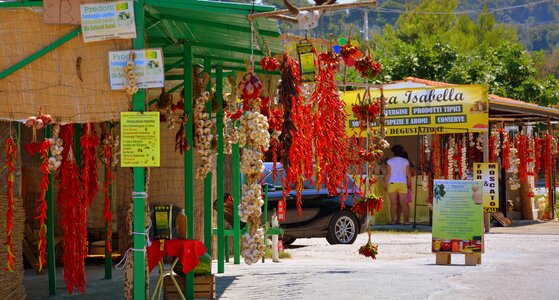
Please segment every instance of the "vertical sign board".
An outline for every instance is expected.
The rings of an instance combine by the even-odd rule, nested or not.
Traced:
[[[120,134],[121,138],[120,148],[121,150],[121,167],[160,167],[160,112],[121,112]]]
[[[498,212],[499,204],[499,198],[498,175],[499,169],[497,163],[474,163],[473,171],[475,180],[483,180],[483,204],[484,212],[493,213]]]
[[[134,63],[134,71],[130,71],[135,73],[136,86],[141,89],[164,87],[164,66],[162,50],[161,48],[152,48],[150,49],[145,49],[121,51],[115,51],[109,52],[109,74],[111,90],[125,90],[129,82],[124,73],[124,69],[130,59],[131,52],[134,52],[135,56]]]
[[[314,62],[313,47],[312,43],[306,43],[302,42],[302,43],[297,44],[297,51],[299,55],[300,65],[300,73],[301,83],[310,83],[315,82],[316,78]]]
[[[121,1],[119,2],[111,2],[80,5],[81,17],[81,24],[84,43],[114,39],[127,39],[136,38],[136,31],[133,1]]]
[[[432,252],[460,253],[467,254],[479,253],[483,252],[483,208],[482,204],[483,200],[483,182],[471,180],[435,180],[433,190],[433,216],[432,239]]]

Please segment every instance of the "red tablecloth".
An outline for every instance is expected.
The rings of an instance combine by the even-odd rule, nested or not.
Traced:
[[[165,254],[170,256],[177,257],[182,266],[183,271],[185,274],[192,270],[199,264],[199,256],[203,255],[207,251],[205,246],[200,240],[184,240],[176,239],[174,240],[165,240],[163,250],[161,251],[159,240],[153,241],[152,242],[151,246],[147,247],[148,264],[150,273],[154,267],[155,267]]]

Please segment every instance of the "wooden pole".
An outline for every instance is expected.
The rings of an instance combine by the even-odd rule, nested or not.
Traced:
[[[338,10],[354,8],[359,7],[367,7],[376,5],[377,1],[375,0],[368,0],[366,1],[359,2],[340,4],[335,4],[318,6],[314,6],[298,8],[300,12],[301,11],[334,10]],[[274,17],[286,14],[290,14],[290,12],[287,8],[282,10],[278,10],[270,12],[257,13],[251,14],[246,17],[250,20],[257,18],[270,17]]]

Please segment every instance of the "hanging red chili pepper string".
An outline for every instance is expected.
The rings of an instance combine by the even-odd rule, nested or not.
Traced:
[[[82,160],[81,177],[83,185],[84,199],[86,204],[90,206],[98,190],[97,177],[96,147],[99,146],[99,139],[97,135],[93,124],[84,124],[83,126],[82,135],[80,139],[80,143],[82,156]]]
[[[432,162],[433,176],[436,179],[440,179],[442,174],[442,172],[440,162],[441,151],[440,150],[440,135],[436,132],[433,136],[433,140],[432,145],[433,148],[431,158]]]
[[[509,137],[507,132],[503,129],[500,130],[500,131],[502,139],[502,150],[501,163],[502,167],[505,171],[509,169],[510,165],[510,137]]]
[[[491,132],[489,139],[489,162],[494,162],[496,161],[496,157],[495,140],[495,135],[492,133]]]
[[[84,260],[86,254],[86,247],[87,231],[86,227],[87,211],[87,201],[82,188],[86,185],[80,181],[80,171],[75,160],[73,147],[74,125],[70,124],[62,127],[61,134],[63,140],[63,144],[67,145],[62,152],[63,162],[57,177],[59,181],[59,188],[57,198],[59,209],[64,218],[61,218],[61,225],[64,235],[64,249],[63,253],[64,273],[65,282],[69,293],[72,294],[75,287],[83,294],[85,291],[85,280]]]
[[[13,213],[15,205],[13,192],[14,182],[15,163],[17,159],[17,151],[15,143],[11,136],[5,141],[6,161],[6,167],[8,172],[6,177],[7,191],[7,201],[6,224],[6,239],[5,243],[7,252],[6,257],[6,266],[5,270],[12,272],[14,272],[15,256],[12,238],[13,222]]]
[[[112,252],[111,246],[112,234],[111,226],[112,218],[111,204],[110,193],[110,186],[114,177],[111,170],[111,159],[112,155],[111,150],[111,144],[106,144],[104,150],[104,160],[107,173],[104,185],[103,194],[104,192],[104,221],[106,225],[107,229],[107,234],[105,244],[109,254]]]
[[[552,138],[550,134],[546,132],[543,148],[543,157],[544,161],[543,166],[543,170],[545,174],[546,182],[546,188],[549,190],[551,187],[551,177],[552,175],[550,173],[552,169]]]
[[[44,142],[38,143],[32,143],[25,145],[25,150],[31,155],[36,153],[40,153],[42,161],[40,168],[42,175],[39,186],[40,194],[37,204],[35,220],[39,220],[39,241],[38,245],[39,255],[38,259],[39,271],[41,271],[46,261],[45,259],[47,242],[46,238],[47,228],[45,223],[47,215],[47,209],[46,196],[49,186],[49,173],[50,175],[48,160],[48,156],[50,147],[50,143],[48,139],[45,139]]]
[[[348,192],[348,183],[347,179],[348,167],[348,138],[345,131],[346,115],[344,110],[345,105],[338,95],[333,68],[328,62],[322,62],[320,57],[327,56],[322,54],[319,56],[314,49],[315,54],[318,58],[317,62],[318,72],[316,78],[315,90],[311,96],[311,101],[314,107],[313,112],[314,125],[313,132],[314,147],[315,151],[314,157],[317,166],[315,174],[317,186],[322,186],[324,181],[330,194],[336,194],[341,190],[341,206],[344,207],[344,202]]]
[[[520,160],[519,167],[518,165],[519,173],[519,178],[521,182],[523,182],[528,179],[527,178],[528,174],[527,173],[527,142],[527,137],[523,134],[519,134],[518,137],[517,143],[518,157]]]

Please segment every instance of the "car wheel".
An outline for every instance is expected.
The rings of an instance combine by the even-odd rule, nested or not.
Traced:
[[[288,246],[294,243],[297,240],[294,238],[287,238],[282,240],[283,246]]]
[[[331,244],[353,244],[358,234],[358,221],[356,217],[351,213],[346,211],[342,211],[335,216],[330,223],[328,232],[326,237],[327,241]]]

